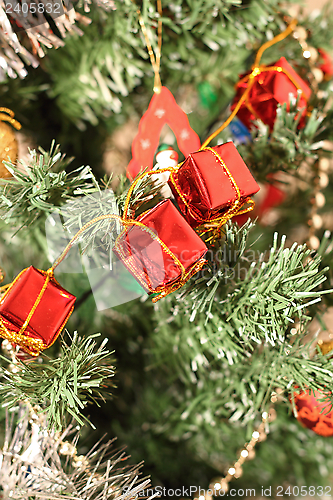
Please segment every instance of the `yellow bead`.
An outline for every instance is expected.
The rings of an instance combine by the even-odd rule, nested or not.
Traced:
[[[243,473],[243,471],[242,467],[236,467],[236,468],[235,472],[234,477],[237,478],[241,477]]]
[[[307,38],[307,33],[306,29],[300,26],[298,26],[296,30],[295,30],[293,34],[294,38],[298,40],[299,41],[305,41]]]
[[[316,62],[318,59],[318,51],[313,47],[308,47],[308,49],[307,49],[310,53],[310,59],[312,62]]]
[[[229,490],[229,486],[227,482],[222,480],[221,483],[221,490],[225,492],[226,494]]]
[[[319,249],[320,243],[319,239],[315,236],[314,235],[310,237],[309,242],[311,248],[315,250]]]
[[[312,70],[311,70],[315,80],[316,80],[317,83],[321,83],[323,81],[324,77],[324,75],[323,71],[319,68],[312,68]]]
[[[324,195],[320,192],[318,192],[315,197],[315,201],[317,206],[320,208],[324,206],[326,202],[326,199]]]
[[[321,188],[323,188],[327,187],[329,183],[329,179],[328,175],[324,172],[320,172],[319,175],[319,184]]]
[[[260,432],[259,438],[259,442],[262,442],[266,440],[267,438],[267,436],[265,432]]]
[[[320,215],[316,214],[314,214],[312,218],[313,224],[313,225],[316,229],[320,229],[321,228],[323,223],[322,218]]]
[[[221,481],[224,479],[221,477],[217,477],[212,480],[209,486],[209,490],[210,489],[214,491],[217,491],[221,489]]]
[[[273,422],[276,418],[277,414],[276,415],[276,410],[273,408],[271,408],[269,412],[269,422]]]
[[[325,172],[326,172],[330,169],[330,165],[331,163],[330,159],[326,157],[321,157],[319,161],[319,167],[320,171]]]

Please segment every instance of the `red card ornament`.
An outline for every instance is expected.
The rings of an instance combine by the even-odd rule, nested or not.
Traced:
[[[30,266],[19,274],[11,284],[0,301],[0,336],[19,346],[31,355],[36,356],[43,350],[51,346],[60,334],[73,310],[76,297],[62,288],[53,275],[53,270],[42,271]]]
[[[302,117],[305,117],[306,113],[307,102],[311,94],[311,89],[301,78],[283,56],[276,62],[268,66],[261,66],[254,69],[255,73],[248,73],[242,76],[236,87],[237,92],[231,109],[235,109],[242,96],[249,86],[251,87],[245,99],[237,113],[238,118],[249,128],[253,125],[253,120],[259,119],[273,129],[276,116],[277,104],[289,103],[291,93],[297,99],[299,89],[302,93],[299,102],[299,108],[305,108],[302,112]]]
[[[147,167],[150,170],[153,166],[154,156],[159,144],[159,140],[162,129],[165,124],[169,125],[175,134],[180,151],[186,156],[200,148],[200,139],[190,126],[186,113],[182,110],[176,102],[173,95],[166,87],[162,86],[160,93],[154,93],[149,105],[148,109],[144,114],[139,124],[139,131],[132,144],[132,159],[127,168],[127,175],[131,180],[139,173]]]
[[[126,267],[148,293],[159,293],[153,298],[154,302],[183,286],[189,278],[198,272],[206,262],[203,257],[207,251],[206,245],[188,224],[175,207],[170,200],[165,200],[136,219],[131,221],[128,226],[117,239],[113,250]]]
[[[294,399],[297,411],[297,420],[304,426],[310,429],[319,435],[327,437],[329,436],[333,436],[333,411],[327,412],[330,406],[330,402],[318,402],[318,399],[321,399],[322,395],[319,391],[311,392],[307,391],[299,394],[295,393],[294,395]],[[325,407],[325,412],[321,414],[321,412]]]

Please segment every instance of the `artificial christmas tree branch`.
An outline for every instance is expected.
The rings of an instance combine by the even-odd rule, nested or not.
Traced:
[[[91,406],[91,420],[102,432],[109,426],[137,458],[136,463],[145,458],[147,474],[153,472],[161,485],[207,484],[216,469],[223,475],[251,435],[268,404],[273,391],[282,391],[284,399],[277,409],[278,417],[272,425],[269,442],[256,450],[257,458],[244,469],[240,487],[281,484],[324,484],[333,466],[331,440],[321,438],[300,426],[293,416],[289,396],[298,391],[316,391],[332,403],[332,360],[315,349],[317,330],[313,318],[322,320],[320,329],[331,329],[326,310],[332,305],[332,251],[330,214],[332,205],[328,140],[332,139],[331,85],[315,52],[322,47],[329,53],[331,48],[333,17],[329,8],[321,15],[309,17],[299,14],[299,29],[289,38],[266,51],[262,63],[270,65],[284,54],[306,85],[312,87],[312,98],[303,109],[297,109],[299,101],[279,105],[270,127],[254,120],[252,132],[246,135],[248,142],[238,147],[254,177],[262,183],[290,182],[282,204],[264,220],[259,210],[257,223],[226,224],[219,240],[207,245],[207,265],[180,290],[154,306],[145,297],[98,313],[91,293],[69,321],[71,330],[104,332],[102,338],[110,338],[117,354],[118,398],[109,404]],[[92,8],[93,22],[82,38],[71,36],[59,51],[50,50],[37,74],[30,72],[25,93],[16,81],[1,86],[3,103],[13,108],[24,129],[41,132],[44,151],[55,131],[65,137],[64,150],[74,144],[81,156],[76,166],[88,163],[97,166],[88,153],[99,151],[93,138],[120,132],[111,139],[116,148],[124,147],[122,165],[125,170],[131,138],[125,126],[129,116],[134,124],[149,102],[153,75],[139,30],[137,10],[139,6],[154,50],[158,45],[158,24],[163,23],[163,60],[161,78],[176,93],[177,101],[189,115],[191,126],[204,142],[214,121],[224,122],[238,76],[252,66],[257,49],[287,27],[286,11],[275,1],[248,0],[242,4],[196,0],[190,3],[177,0],[164,6],[162,16],[158,16],[155,0],[135,4],[126,0],[107,16]],[[89,221],[112,212],[123,217],[129,182],[122,177],[113,197],[109,179],[97,180],[101,176],[87,169],[69,175],[66,161],[47,170],[45,153],[33,157],[28,175],[18,172],[10,182],[0,180],[1,234],[1,264],[10,279],[28,261],[47,269],[46,256],[53,262],[72,236]],[[113,243],[108,220],[81,235],[84,265],[88,255],[98,267],[109,261]],[[152,208],[160,198],[160,190],[150,179],[142,179],[135,187],[129,208],[132,220]],[[79,296],[89,287],[85,273],[75,274],[71,263],[82,265],[73,248],[63,276],[67,289]],[[317,162],[326,168],[326,182],[317,214],[311,212],[313,169]],[[323,217],[317,235],[322,240],[316,255],[301,244],[307,239],[306,223],[312,214]],[[12,368],[3,363],[10,379],[10,390],[19,400],[29,381],[22,369],[33,367],[26,362],[14,381]],[[34,380],[59,368],[49,381],[52,387],[62,378],[63,368],[59,360],[49,359],[37,367]],[[60,223],[51,235],[51,253],[46,244],[43,224],[49,216]],[[64,368],[69,376],[61,405],[73,404],[71,367]],[[19,471],[25,497],[31,490],[26,471]],[[35,390],[28,395],[43,408],[42,394]],[[220,141],[233,139],[232,129],[221,132]],[[165,220],[165,227],[173,237],[175,221]],[[287,236],[287,240],[272,239],[274,231]],[[83,132],[86,121],[100,126]],[[42,468],[33,471],[39,479],[46,479]],[[105,298],[112,294],[112,286],[105,286]],[[50,357],[57,356],[56,346],[48,352]],[[256,199],[258,208],[265,185]],[[12,240],[11,232],[24,227]],[[39,193],[35,178],[43,187]],[[222,182],[216,189],[225,190]]]
[[[62,429],[69,415],[80,425],[87,423],[94,427],[87,417],[81,411],[91,402],[97,403],[111,397],[110,388],[114,385],[110,379],[114,374],[114,370],[112,353],[105,348],[106,340],[98,347],[95,339],[100,335],[92,335],[82,339],[75,333],[69,346],[62,339],[60,356],[54,359],[44,356],[35,361],[24,362],[17,358],[13,369],[13,364],[7,368],[1,367],[2,380],[0,386],[0,392],[4,400],[4,405],[10,408],[14,407],[21,401],[26,401],[33,406],[37,406],[45,414],[48,428]],[[8,361],[8,358],[1,357],[3,361]]]
[[[288,173],[292,173],[296,170],[305,162],[310,162],[318,159],[318,155],[323,155],[330,156],[330,152],[324,149],[322,140],[331,140],[333,137],[329,131],[324,125],[328,118],[324,112],[318,108],[312,111],[304,128],[298,128],[300,117],[297,103],[290,103],[288,111],[286,104],[278,106],[277,115],[273,131],[270,132],[269,127],[259,122],[258,123],[258,128],[253,130],[253,142],[239,146],[239,149],[244,159],[253,169],[258,179],[262,181],[266,181],[267,175],[270,174],[283,171]]]
[[[268,255],[260,254],[255,262],[246,262],[246,251],[239,258],[246,278],[240,279],[235,272],[225,282],[221,281],[211,305],[196,310],[195,282],[189,285],[190,292],[182,296],[182,301],[172,299],[158,306],[156,313],[158,326],[151,342],[155,360],[151,368],[169,366],[168,376],[174,387],[183,387],[187,402],[182,402],[174,414],[174,425],[180,419],[191,425],[191,415],[201,414],[209,407],[213,414],[226,417],[232,411],[231,421],[241,420],[249,424],[257,413],[264,410],[264,402],[269,397],[273,385],[289,392],[294,386],[303,387],[305,383],[312,389],[321,388],[327,397],[331,399],[331,365],[327,357],[310,358],[310,345],[302,345],[302,339],[306,333],[308,323],[313,316],[312,307],[326,291],[322,287],[325,277],[322,270],[318,271],[321,257],[310,258],[310,251],[303,246],[287,249],[275,239]],[[199,280],[198,286],[204,287],[208,280]],[[227,259],[230,254],[226,245],[224,252]],[[251,274],[251,269],[257,269],[258,273]],[[231,222],[228,232],[232,232]]]
[[[4,80],[5,74],[12,78],[28,76],[24,63],[35,68],[40,64],[38,58],[45,57],[45,48],[60,47],[64,45],[63,40],[70,31],[82,36],[82,31],[74,24],[78,20],[89,25],[91,20],[75,11],[73,3],[64,1],[55,2],[51,0],[48,5],[41,3],[35,3],[31,6],[24,2],[12,2],[1,0],[0,5],[1,16],[0,33],[1,48],[0,53],[2,61],[0,80]],[[112,0],[97,1],[97,6],[107,11],[113,10],[116,6]],[[89,5],[91,1],[83,0],[85,11],[89,13]],[[28,38],[32,47],[31,54],[26,47],[27,43],[25,38]],[[19,37],[24,31],[26,36]]]
[[[67,174],[66,169],[72,160],[61,153],[53,140],[49,151],[40,150],[39,152],[31,149],[29,160],[17,166],[10,162],[5,162],[6,166],[13,176],[8,179],[0,179],[0,216],[2,220],[18,230],[26,228],[35,223],[44,224],[47,216],[55,212],[61,213],[66,219],[66,226],[69,230],[73,227],[82,227],[82,220],[87,221],[110,212],[110,202],[117,201],[121,211],[125,202],[127,193],[118,188],[115,196],[110,188],[111,179],[106,179],[99,184],[90,167],[82,167]],[[136,184],[130,204],[130,212],[138,210],[142,204],[146,203],[159,193],[160,185],[154,185],[153,181],[145,179]],[[95,238],[94,233],[88,233],[86,241],[88,245],[93,243]],[[122,190],[129,183],[123,179]],[[85,196],[86,204],[82,203],[82,196]],[[118,209],[111,205],[116,214]],[[108,226],[104,224],[103,228],[107,231]],[[103,199],[99,198],[102,192]]]

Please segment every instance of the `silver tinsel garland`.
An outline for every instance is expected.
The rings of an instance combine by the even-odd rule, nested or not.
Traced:
[[[90,19],[76,12],[70,0],[0,0],[0,81],[4,80],[7,75],[12,78],[23,78],[28,74],[25,65],[30,65],[35,68],[39,65],[39,59],[45,55],[45,48],[64,46],[64,39],[69,31],[82,35],[82,31],[75,25],[76,21],[86,24],[90,24]],[[107,11],[115,10],[115,2],[111,0],[83,0],[84,11],[88,13],[92,1],[99,7]],[[27,42],[31,47],[31,52],[24,46]],[[59,32],[55,34],[53,24]],[[22,39],[27,40],[22,44]]]
[[[139,492],[148,488],[150,484],[149,478],[139,479],[141,465],[131,466],[124,466],[123,463],[127,458],[122,450],[110,455],[113,440],[103,444],[99,442],[85,455],[78,455],[77,449],[78,435],[73,428],[68,427],[61,434],[48,431],[44,425],[42,416],[34,412],[30,406],[22,404],[13,413],[7,414],[4,446],[0,453],[0,500],[14,499],[77,500],[131,500],[138,496]]]

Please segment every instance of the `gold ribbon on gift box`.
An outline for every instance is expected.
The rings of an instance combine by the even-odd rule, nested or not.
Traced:
[[[20,346],[27,352],[33,356],[38,356],[40,352],[51,346],[63,329],[69,317],[73,311],[74,307],[72,307],[60,328],[55,336],[54,340],[51,345],[46,345],[43,340],[30,337],[26,334],[26,331],[30,321],[39,304],[50,281],[51,280],[60,286],[54,277],[53,270],[51,267],[48,271],[38,270],[40,272],[45,276],[45,280],[43,286],[34,303],[22,327],[17,331],[12,330],[10,322],[0,316],[0,336],[10,342]],[[27,269],[25,269],[19,273],[12,283],[0,288],[0,291],[5,289],[6,290],[0,302],[3,303],[13,287]]]
[[[200,226],[196,228],[196,230],[200,236],[212,231],[212,235],[206,239],[206,242],[214,241],[219,235],[221,228],[229,219],[235,216],[241,215],[253,210],[255,203],[250,197],[247,197],[242,200],[240,190],[231,172],[222,158],[213,148],[206,147],[200,150],[209,151],[215,156],[216,160],[221,166],[227,175],[236,194],[235,200],[231,204],[230,206],[222,215],[218,215],[207,220],[199,216],[192,208],[186,196],[182,191],[179,185],[175,174],[177,170],[173,171],[170,176],[170,179],[182,201],[187,208],[190,215],[195,219],[201,222]],[[245,204],[249,207],[244,208]]]

